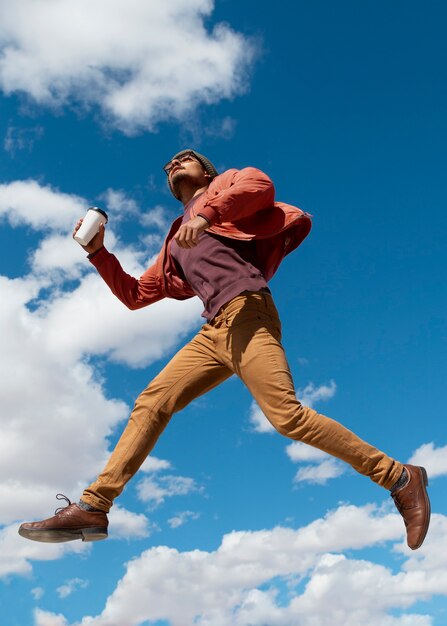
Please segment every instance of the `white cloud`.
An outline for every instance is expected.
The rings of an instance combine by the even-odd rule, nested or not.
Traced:
[[[403,619],[384,614],[389,609],[405,608],[415,603],[416,599],[422,599],[425,595],[420,586],[415,588],[413,596],[407,593],[405,576],[401,574],[393,575],[388,568],[371,562],[349,559],[341,555],[323,555],[316,564],[311,577],[303,594],[292,601],[287,612],[305,626],[312,624],[312,611],[318,606],[319,623],[323,626],[334,624],[342,624],[346,626],[356,626],[360,624],[371,626],[378,624],[431,624],[428,616],[408,615]]]
[[[419,447],[414,453],[408,463],[425,467],[429,475],[429,479],[432,478],[447,474],[447,445],[442,447],[436,447],[432,441]]]
[[[31,561],[50,561],[62,558],[65,554],[74,553],[85,553],[90,549],[90,545],[80,542],[71,542],[63,544],[50,544],[31,541],[27,541],[18,535],[17,529],[17,525],[13,524],[0,529],[0,578],[6,578],[12,575],[28,576],[32,571]]]
[[[414,553],[401,543],[396,544],[403,555],[403,564],[400,570],[395,562],[395,572],[371,561],[349,558],[342,552],[378,545],[385,541],[400,541],[404,533],[403,521],[397,514],[389,514],[374,507],[341,506],[325,517],[298,529],[282,528],[253,532],[233,532],[223,537],[220,547],[214,552],[198,551],[182,552],[162,546],[147,550],[127,564],[127,571],[107,600],[101,614],[95,617],[84,617],[76,626],[110,626],[115,623],[136,626],[149,621],[165,620],[172,626],[226,626],[230,624],[237,626],[345,626],[432,626],[431,616],[407,611],[419,601],[429,600],[434,594],[447,595],[447,577],[444,560],[447,538],[447,517],[434,515],[433,530],[420,550]],[[437,555],[436,560],[430,560],[430,555]]]
[[[109,537],[114,538],[122,538],[126,539],[133,538],[145,538],[150,536],[152,528],[148,518],[144,514],[131,512],[115,504],[109,514],[109,520],[110,524],[109,529]]]
[[[5,184],[0,184],[0,217],[6,220],[13,226],[28,225],[37,230],[47,230],[71,232],[78,218],[83,216],[88,208],[85,200],[76,195],[63,193],[49,186],[40,185],[36,180],[15,181]]]
[[[153,130],[158,121],[170,119],[183,119],[199,104],[216,102],[223,98],[232,98],[246,89],[248,74],[256,50],[253,43],[224,23],[217,24],[211,31],[204,25],[215,7],[212,0],[172,0],[168,3],[128,0],[125,4],[117,0],[98,0],[94,3],[83,0],[60,0],[54,3],[43,0],[17,0],[13,3],[0,2],[0,86],[6,94],[17,92],[24,93],[37,103],[54,107],[80,103],[87,108],[93,105],[100,108],[103,119],[109,119],[125,132],[131,133],[141,129]]]
[[[51,283],[59,283],[68,279],[78,279],[84,274],[87,268],[86,253],[81,247],[74,242],[71,236],[57,234],[53,234],[43,238],[31,255],[31,262],[34,275],[44,278],[51,277]]]
[[[159,250],[163,242],[165,233],[167,232],[172,221],[172,217],[166,209],[166,208],[160,205],[157,205],[149,210],[143,211],[137,216],[142,227],[140,236],[139,237],[140,243],[146,250],[155,252]]]
[[[326,401],[332,398],[336,392],[336,384],[332,379],[328,385],[315,386],[312,382],[297,391],[297,396],[303,405],[313,407],[320,401]]]
[[[5,578],[12,575],[27,576],[32,572],[32,562],[37,561],[49,561],[61,559],[67,554],[74,553],[86,554],[91,550],[91,545],[79,541],[57,544],[40,543],[23,539],[18,533],[18,524],[11,524],[0,529],[0,578]],[[113,508],[110,514],[110,539],[138,539],[148,537],[153,528],[144,514],[135,514],[117,506]],[[41,511],[41,515],[49,516],[53,511],[42,511],[42,505],[39,501],[35,506],[34,511]],[[41,588],[36,588],[32,592],[36,600],[40,599],[43,595]],[[10,495],[5,488],[4,493]],[[33,507],[31,502],[27,508]],[[16,487],[21,488],[20,483]]]
[[[160,205],[156,205],[152,210],[141,213],[140,220],[143,226],[148,227],[155,227],[166,232],[169,226],[169,222],[166,209]]]
[[[69,596],[79,588],[85,588],[89,585],[88,581],[76,577],[67,581],[62,585],[56,589],[57,595],[58,593],[59,598],[65,599]]]
[[[294,482],[308,482],[314,484],[324,485],[330,479],[335,478],[343,474],[345,470],[341,463],[335,459],[330,458],[314,465],[306,465],[298,470],[294,478]]]
[[[350,559],[338,554],[325,554],[317,560],[303,594],[293,597],[286,608],[277,601],[278,589],[272,588],[262,591],[258,589],[251,590],[237,610],[233,624],[237,626],[296,626],[360,626],[432,626],[431,616],[411,613],[396,617],[385,613],[388,608],[399,608],[412,605],[412,601],[405,601],[403,593],[397,597],[389,598],[385,586],[389,585],[393,591],[399,584],[399,576],[393,576],[388,569],[370,562]]]
[[[171,528],[177,528],[185,524],[189,520],[195,520],[199,518],[200,514],[195,512],[189,511],[185,511],[180,513],[169,519],[168,518],[168,523]]]
[[[117,190],[109,187],[101,196],[101,199],[105,202],[108,216],[113,215],[113,219],[115,222],[121,219],[125,216],[138,216],[140,211],[137,203],[134,199],[130,197],[122,190]]]
[[[292,462],[298,462],[321,461],[330,458],[328,454],[318,449],[300,442],[294,442],[286,447],[286,453]]]
[[[48,352],[63,363],[72,362],[87,354],[92,354],[108,356],[112,360],[136,367],[142,367],[160,358],[174,347],[182,337],[198,324],[201,305],[197,298],[181,302],[165,299],[146,308],[130,312],[112,293],[96,272],[85,276],[79,286],[70,292],[62,293],[52,301],[45,301],[35,314],[40,320],[46,339]],[[79,332],[66,332],[69,327],[79,329]],[[122,254],[117,253],[127,271]],[[129,271],[138,277],[142,272]]]
[[[202,489],[193,478],[176,475],[170,475],[160,476],[154,475],[142,479],[137,485],[137,490],[138,496],[141,501],[151,503],[155,506],[162,504],[166,498],[182,495],[182,496],[197,492],[201,492]]]
[[[171,468],[171,463],[166,460],[157,458],[156,456],[149,455],[140,468],[140,471],[147,473],[157,472],[159,471],[166,470]]]
[[[64,616],[60,614],[56,614],[44,611],[40,609],[36,609],[34,613],[35,626],[67,626],[67,621]]]
[[[33,281],[10,280],[0,276],[0,286],[4,299],[0,314],[0,323],[5,332],[2,338],[2,350],[0,356],[0,376],[2,381],[0,419],[2,434],[0,441],[0,497],[3,503],[0,515],[0,523],[7,523],[19,517],[47,513],[57,491],[78,492],[78,481],[86,481],[96,474],[107,458],[107,437],[128,412],[127,406],[121,401],[106,399],[102,385],[89,365],[78,361],[61,368],[60,359],[52,357],[47,348],[48,339],[37,316],[26,308],[26,304],[34,294]]]
[[[312,463],[300,468],[295,475],[294,482],[308,482],[323,485],[330,479],[340,476],[345,470],[345,466],[339,461],[323,451],[300,442],[294,442],[286,447],[286,452],[292,462],[301,462]]]
[[[259,433],[275,433],[276,429],[272,425],[266,417],[257,403],[253,399],[250,409],[249,420],[253,431]]]

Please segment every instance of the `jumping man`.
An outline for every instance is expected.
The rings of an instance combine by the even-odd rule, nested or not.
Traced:
[[[230,169],[219,175],[213,164],[201,154],[189,149],[177,153],[164,167],[172,194],[183,204],[183,214],[174,221],[154,264],[138,279],[125,273],[116,257],[104,247],[104,225],[85,248],[89,259],[116,297],[133,311],[167,297],[180,300],[197,296],[203,302],[205,323],[195,337],[180,350],[137,399],[129,420],[102,473],[83,493],[78,503],[70,503],[47,520],[21,524],[19,534],[29,539],[46,542],[58,542],[74,540],[94,541],[107,538],[108,513],[114,501],[145,460],[172,416],[192,401],[235,374],[243,381],[270,422],[283,435],[315,447],[348,463],[357,471],[389,491],[406,525],[408,546],[414,550],[421,546],[430,524],[430,504],[426,489],[428,483],[425,468],[400,463],[364,441],[340,424],[299,402],[281,341],[281,324],[268,284],[284,257],[296,248],[310,232],[310,217],[298,208],[275,201],[273,182],[257,168]],[[82,224],[81,219],[74,229],[74,235]]]

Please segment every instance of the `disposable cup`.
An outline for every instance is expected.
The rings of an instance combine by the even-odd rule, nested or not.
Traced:
[[[98,232],[100,225],[108,222],[108,217],[105,211],[96,207],[92,207],[88,209],[81,226],[74,237],[77,242],[84,246],[88,244]]]

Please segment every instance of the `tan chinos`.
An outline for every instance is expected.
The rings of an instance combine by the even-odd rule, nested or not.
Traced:
[[[103,472],[83,493],[82,500],[94,507],[107,512],[130,478],[135,474],[150,452],[173,414],[181,410],[189,403],[235,374],[243,381],[270,422],[282,434],[294,440],[306,443],[343,460],[384,488],[389,489],[401,476],[403,465],[368,444],[337,422],[301,404],[297,399],[291,374],[281,342],[281,324],[271,294],[262,292],[252,292],[237,296],[221,308],[211,323],[205,324],[194,338],[180,350],[137,399],[129,420]]]

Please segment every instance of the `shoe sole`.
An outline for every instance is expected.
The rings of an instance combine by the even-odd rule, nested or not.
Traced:
[[[106,528],[91,528],[72,530],[51,530],[29,529],[20,527],[19,530],[19,535],[30,540],[47,543],[59,543],[77,540],[81,540],[85,542],[89,542],[102,540],[108,538],[108,533]]]
[[[421,536],[420,540],[416,546],[410,546],[412,550],[418,549],[422,544],[427,534],[430,522],[431,512],[431,507],[429,498],[426,489],[429,483],[426,469],[423,467],[419,467],[419,469],[424,487],[424,496],[426,507],[427,514],[426,519],[426,523]]]

